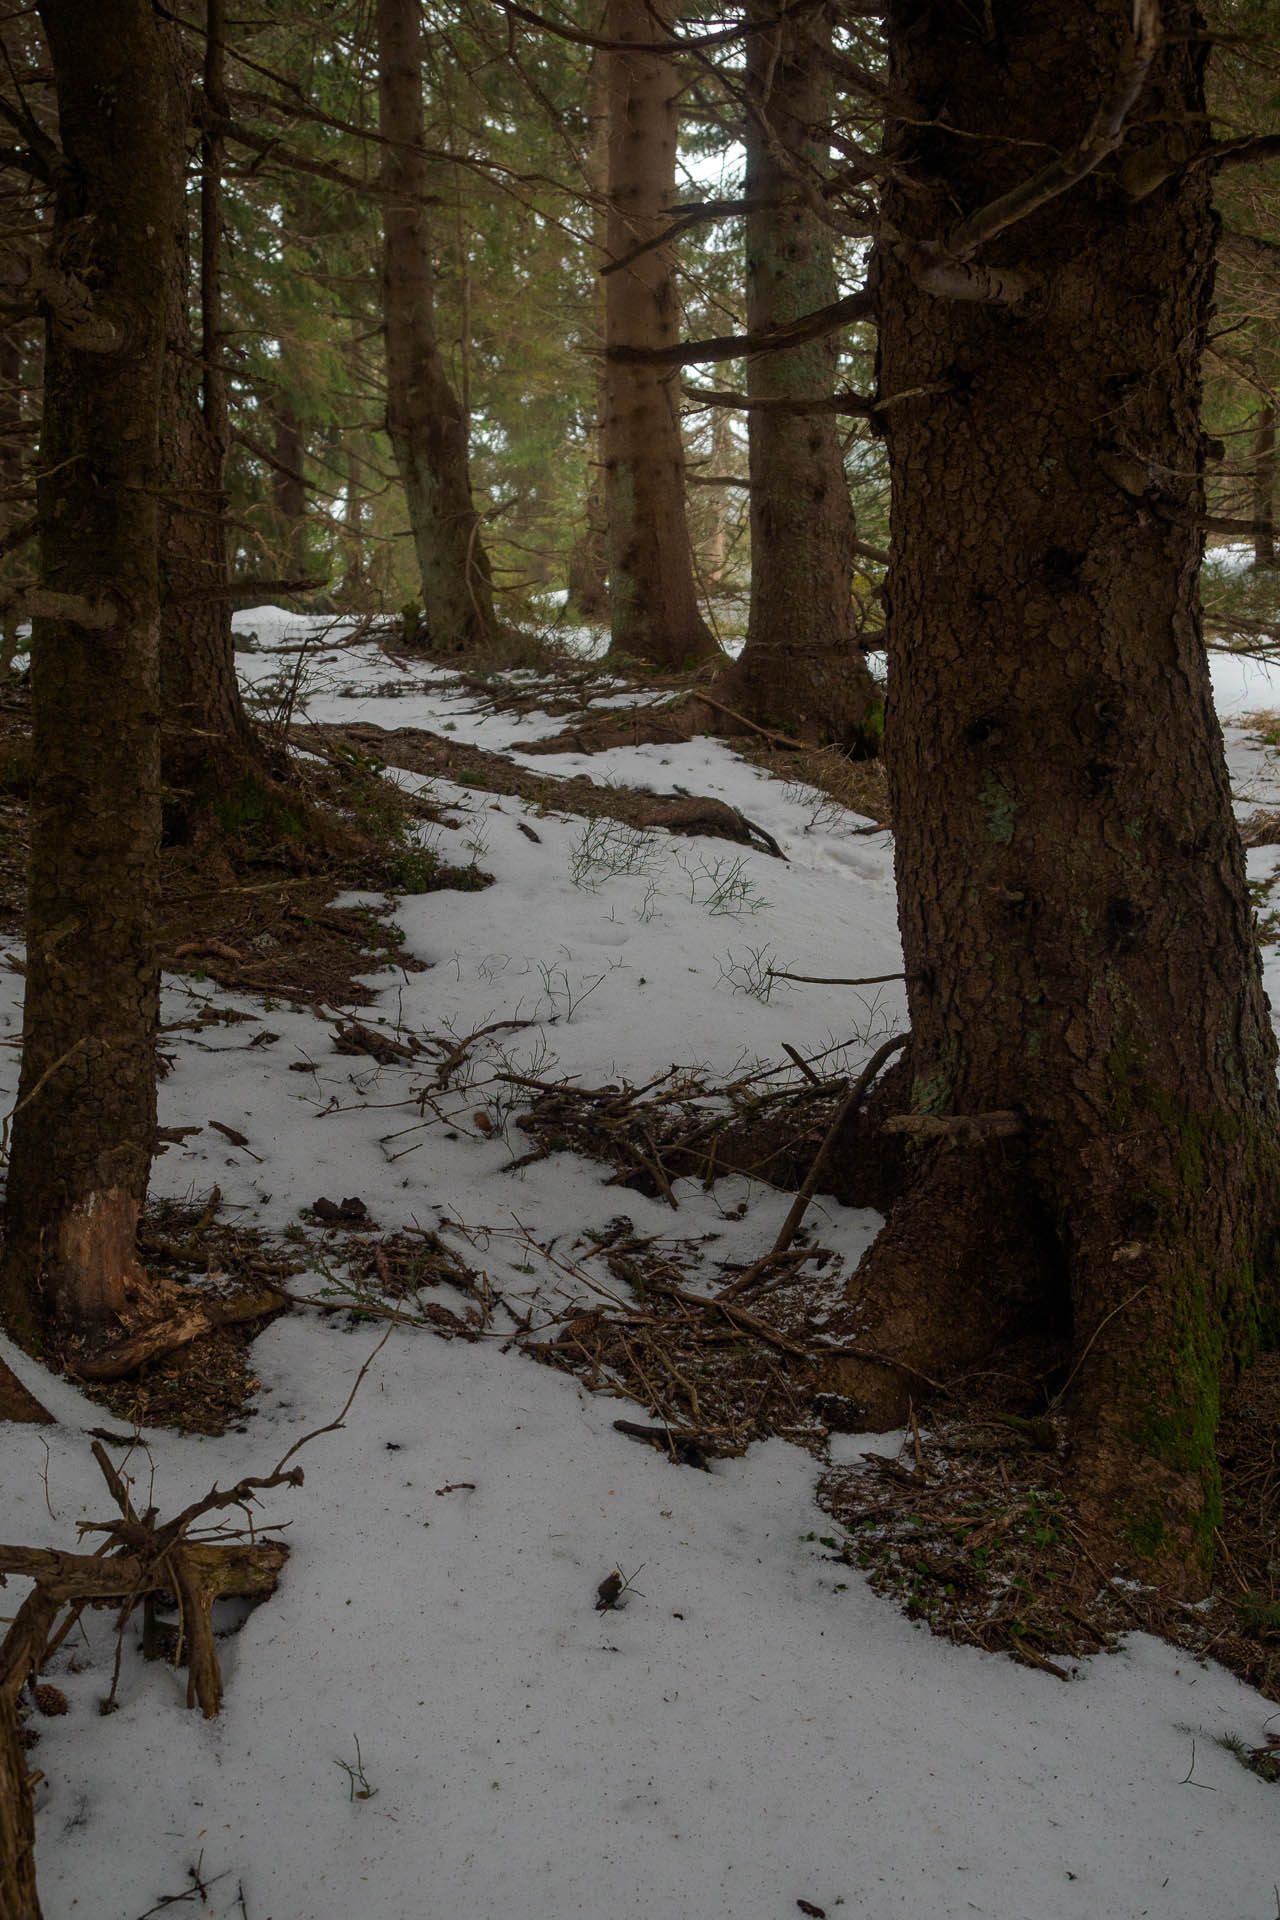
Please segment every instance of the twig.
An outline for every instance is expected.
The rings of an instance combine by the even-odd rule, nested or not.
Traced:
[[[798,1068],[809,1083],[816,1087],[823,1084],[820,1078],[813,1070],[797,1049],[788,1043],[783,1043],[783,1050]],[[783,977],[776,974],[774,977]]]
[[[799,1228],[835,1140],[848,1119],[857,1111],[884,1063],[895,1053],[905,1048],[910,1042],[910,1033],[886,1041],[876,1052],[850,1087],[840,1104],[801,1187],[798,1191],[772,1249],[774,1255],[783,1252],[789,1247]]]
[[[846,986],[857,986],[874,985],[906,980],[911,977],[903,972],[874,976],[852,978],[824,976],[806,976],[769,967],[767,971],[770,978],[775,979],[810,984],[830,984]]]

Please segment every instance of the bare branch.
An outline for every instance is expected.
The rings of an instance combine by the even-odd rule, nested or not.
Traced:
[[[608,358],[629,363],[676,366],[717,362],[767,352],[782,351],[822,337],[858,321],[874,318],[877,296],[866,287],[831,304],[761,332],[714,338],[653,349],[617,346],[609,350]]]

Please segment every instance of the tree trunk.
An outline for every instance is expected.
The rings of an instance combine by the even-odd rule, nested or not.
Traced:
[[[278,397],[273,411],[275,464],[271,476],[272,504],[276,522],[281,577],[288,579],[305,577],[307,566],[307,487],[304,475],[305,447],[301,423],[290,399],[283,394]]]
[[[53,63],[66,168],[58,183],[52,237],[54,256],[87,276],[104,329],[93,352],[72,341],[57,318],[48,319],[39,491],[43,586],[83,604],[64,619],[38,621],[32,653],[33,762],[27,980],[22,1068],[11,1141],[3,1293],[7,1324],[27,1337],[50,1306],[81,1328],[112,1316],[142,1279],[135,1248],[136,1222],[147,1185],[154,1128],[158,978],[152,928],[154,876],[160,835],[157,496],[165,316],[180,220],[185,125],[169,47],[149,0],[124,0],[107,16],[94,0],[43,0],[39,8]]]
[[[887,747],[912,1036],[912,1111],[938,1117],[1014,1111],[1025,1128],[1019,1141],[914,1148],[916,1172],[850,1289],[849,1339],[900,1361],[898,1370],[848,1357],[834,1377],[892,1422],[920,1381],[978,1366],[1021,1311],[1041,1331],[1070,1327],[1060,1388],[1080,1499],[1103,1535],[1157,1578],[1193,1586],[1208,1568],[1219,1507],[1215,1441],[1220,1393],[1276,1308],[1270,1249],[1280,1172],[1275,1055],[1197,608],[1202,503],[1199,360],[1211,295],[1213,232],[1208,169],[1185,167],[1136,203],[1105,164],[988,244],[981,269],[1021,275],[1032,294],[1019,308],[936,296],[920,288],[921,245],[1018,185],[1035,155],[1070,149],[1115,90],[1131,34],[1131,0],[1007,8],[998,38],[962,0],[893,0],[890,84],[917,112],[889,126],[882,265],[881,391],[944,387],[887,414],[893,518]],[[1191,5],[1167,0],[1164,41],[1129,119],[1131,143],[1205,144],[1202,24]]]
[[[421,33],[418,0],[377,0],[380,131],[385,141],[383,179],[386,192],[382,282],[386,344],[387,426],[402,483],[421,577],[424,643],[434,652],[456,654],[484,645],[494,632],[491,580],[470,485],[465,417],[446,375],[434,327],[434,287],[425,157],[422,152]]]
[[[679,372],[608,358],[603,440],[609,532],[609,584],[611,599],[611,649],[676,669],[714,656],[720,651],[698,608],[685,507],[685,460],[678,409]],[[674,186],[679,81],[673,61],[661,53],[612,51],[609,61],[609,206],[607,241],[610,259],[618,261],[669,225]],[[662,347],[676,342],[680,323],[671,247],[661,245],[607,276],[606,350]],[[647,0],[609,0],[606,31],[611,42],[652,43],[667,15]]]
[[[1260,567],[1274,567],[1276,563],[1275,532],[1276,435],[1276,407],[1268,402],[1260,409],[1253,437],[1253,485],[1254,565]]]
[[[571,612],[591,621],[609,617],[608,572],[608,535],[602,448],[603,423],[607,405],[607,370],[603,358],[597,356],[594,388],[595,410],[587,441],[587,482],[583,525],[571,549],[568,565],[568,605]],[[602,49],[593,50],[589,71],[587,117],[589,137],[586,159],[587,189],[590,194],[593,256],[598,266],[607,256],[609,161],[609,57]],[[596,276],[592,292],[593,348],[598,356],[605,336],[606,283]]]
[[[9,536],[31,513],[23,498],[22,375],[22,352],[18,340],[10,333],[0,334],[0,537]],[[8,608],[0,616],[0,681],[8,679],[13,671],[13,658],[18,649],[19,616],[16,608]],[[15,556],[7,553],[4,557],[6,572],[15,565]]]
[[[203,137],[200,236],[201,344],[196,354],[189,317],[190,290],[185,212],[181,207],[165,298],[166,352],[163,376],[160,520],[162,767],[165,793],[164,830],[167,841],[186,841],[221,797],[272,776],[268,758],[243,706],[236,672],[227,552],[225,471],[229,437],[221,312],[222,142],[214,130]],[[212,128],[224,110],[221,0],[208,0],[203,111]],[[174,76],[185,113],[189,105],[190,76],[184,65]]]
[[[830,413],[799,414],[762,405],[749,413],[751,595],[747,642],[731,677],[737,704],[766,724],[875,751],[882,730],[883,698],[854,635],[852,588],[855,524],[835,419]],[[764,202],[746,217],[747,330],[761,331],[836,300],[832,231],[800,195],[820,176],[829,148],[831,87],[820,53],[831,41],[831,16],[822,10],[780,20],[773,29],[747,38],[746,196]],[[788,352],[758,355],[747,360],[747,396],[763,402],[829,399],[835,387],[839,337],[833,334]],[[775,18],[774,0],[748,0],[747,21]]]

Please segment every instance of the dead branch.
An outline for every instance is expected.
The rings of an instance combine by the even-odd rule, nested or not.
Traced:
[[[910,1034],[888,1040],[878,1049],[849,1088],[837,1110],[781,1228],[772,1250],[775,1255],[786,1251],[799,1228],[839,1131],[860,1107],[880,1070],[887,1060],[909,1044]]]

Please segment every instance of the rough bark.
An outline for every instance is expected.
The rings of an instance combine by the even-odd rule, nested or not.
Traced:
[[[685,506],[685,459],[678,409],[678,369],[646,366],[607,357],[607,394],[603,435],[608,526],[612,650],[676,668],[715,656],[719,649],[698,608]],[[609,55],[609,204],[607,246],[615,262],[668,227],[673,196],[679,83],[673,61],[661,53],[627,51],[632,43],[652,46],[655,12],[648,0],[608,0],[607,38],[620,46]],[[677,343],[680,322],[671,248],[654,247],[607,277],[606,354],[619,347],[654,349]]]
[[[426,158],[422,151],[421,32],[417,0],[378,0],[379,128],[385,141],[383,181],[386,192],[382,276],[387,388],[387,428],[404,491],[420,576],[423,604],[422,640],[433,652],[456,654],[484,645],[495,629],[491,581],[470,486],[465,416],[445,371],[434,325],[434,284]]]
[[[751,595],[747,641],[724,695],[765,724],[874,751],[882,730],[883,698],[856,640],[852,591],[855,523],[834,415],[760,406],[749,412]],[[747,329],[752,335],[827,305],[837,298],[831,231],[804,196],[820,176],[829,148],[831,89],[821,52],[832,40],[829,14],[810,10],[747,38],[746,196],[756,205],[746,218]],[[834,390],[839,351],[836,333],[789,351],[758,355],[747,360],[747,397],[760,401],[826,400]],[[747,21],[775,18],[774,0],[748,0]]]
[[[887,1421],[902,1414],[914,1369],[936,1376],[974,1364],[1030,1305],[1041,1327],[1070,1326],[1060,1390],[1081,1498],[1118,1547],[1169,1581],[1193,1584],[1208,1567],[1219,1500],[1214,1445],[1220,1390],[1275,1314],[1271,1250],[1279,1165],[1275,1055],[1197,610],[1202,485],[1198,361],[1209,308],[1214,233],[1206,169],[1183,169],[1135,206],[1112,168],[1098,168],[990,244],[980,264],[1039,290],[1019,309],[932,296],[912,274],[912,249],[1017,185],[1029,151],[1070,148],[1098,103],[1112,97],[1131,33],[1130,0],[1093,0],[1072,9],[1032,0],[992,39],[968,6],[897,0],[890,10],[891,84],[918,112],[890,126],[884,226],[908,244],[882,249],[881,389],[946,385],[946,395],[896,407],[887,420],[894,506],[887,745],[912,1035],[913,1111],[958,1116],[1013,1109],[1025,1122],[1021,1141],[913,1148],[918,1168],[851,1290],[848,1337],[901,1360],[903,1372],[845,1361],[833,1372]],[[1201,24],[1192,6],[1169,0],[1164,42],[1133,112],[1136,139],[1204,143]],[[1029,1221],[1014,1244],[991,1230],[1012,1201]],[[940,1211],[950,1217],[941,1305],[936,1296]]]
[[[149,1171],[155,1114],[154,1044],[159,986],[152,927],[154,876],[159,840],[157,480],[166,304],[181,207],[184,124],[165,35],[148,0],[126,0],[108,16],[90,0],[47,0],[39,7],[54,67],[66,168],[58,183],[51,240],[55,257],[83,274],[122,343],[113,353],[88,351],[48,317],[38,500],[44,586],[115,609],[113,625],[89,628],[71,618],[39,620],[32,649],[33,760],[26,1000],[22,1067],[11,1141],[3,1295],[9,1325],[28,1337],[44,1307],[55,1307],[80,1327],[112,1315],[141,1280],[134,1233]]]
[[[1269,401],[1260,409],[1253,437],[1252,514],[1254,525],[1254,564],[1260,567],[1271,567],[1276,565],[1275,524],[1276,443],[1276,409]]]

